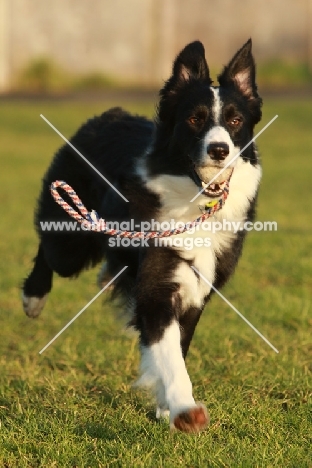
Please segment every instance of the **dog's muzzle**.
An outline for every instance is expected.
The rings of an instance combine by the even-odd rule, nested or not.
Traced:
[[[194,180],[196,184],[202,191],[203,187],[204,189],[202,193],[206,196],[212,198],[220,197],[221,196],[228,181],[229,181],[233,171],[233,168],[226,168],[220,173],[222,169],[221,167],[213,166],[198,166],[193,168],[193,172]],[[210,180],[213,183],[209,184]],[[215,179],[213,178],[218,175]]]

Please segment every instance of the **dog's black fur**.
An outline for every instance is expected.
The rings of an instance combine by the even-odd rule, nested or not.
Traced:
[[[43,297],[51,291],[53,271],[64,277],[76,276],[84,269],[95,265],[105,258],[108,276],[112,277],[128,264],[127,270],[117,279],[115,290],[132,299],[134,309],[131,323],[139,332],[143,355],[157,349],[153,345],[161,346],[166,337],[166,332],[174,322],[179,324],[181,349],[184,359],[203,308],[211,294],[210,287],[198,286],[194,294],[202,294],[193,301],[190,292],[184,292],[188,286],[176,280],[180,268],[198,266],[199,254],[185,256],[178,247],[154,247],[151,241],[149,248],[110,248],[108,235],[88,232],[49,232],[41,230],[40,221],[69,221],[69,217],[52,199],[48,186],[55,180],[63,180],[72,186],[89,210],[95,209],[104,220],[120,221],[134,219],[136,223],[146,220],[170,218],[175,214],[166,205],[172,187],[177,203],[186,214],[180,216],[179,220],[190,221],[200,215],[196,200],[192,205],[194,211],[188,211],[190,205],[189,188],[195,196],[202,184],[197,169],[205,166],[214,165],[222,168],[229,144],[240,149],[252,139],[254,126],[261,119],[261,100],[257,93],[254,62],[251,52],[251,41],[248,41],[236,54],[218,78],[221,87],[213,89],[201,42],[190,43],[175,60],[172,75],[160,92],[160,99],[155,122],[128,113],[119,108],[114,108],[86,122],[71,139],[72,144],[129,200],[128,204],[111,188],[66,144],[59,150],[44,178],[36,215],[36,226],[40,242],[33,270],[25,281],[23,289],[25,311],[31,316],[37,316],[44,304]],[[259,179],[255,172],[259,165],[256,149],[252,143],[239,158],[240,166],[233,165],[234,169],[225,206],[234,213],[235,204],[239,203],[240,219],[253,220]],[[150,355],[146,358],[151,366],[160,410],[171,410],[171,425],[186,431],[198,430],[205,426],[208,417],[202,407],[182,402],[176,405],[174,398],[169,395],[169,385]],[[233,272],[241,252],[245,231],[240,231],[215,249],[213,255],[204,262],[207,272],[212,271],[213,284],[217,288],[221,287]],[[255,181],[251,194],[242,195],[247,167]],[[221,135],[226,134],[227,142],[210,143],[209,132],[214,129]],[[200,278],[191,269],[187,274],[192,282],[193,275],[199,286]],[[185,198],[179,191],[184,183],[186,188]],[[203,193],[199,198],[202,204],[207,197]],[[143,362],[143,373],[150,373]],[[160,190],[155,183],[156,179],[160,181]],[[203,151],[206,140],[209,144]]]

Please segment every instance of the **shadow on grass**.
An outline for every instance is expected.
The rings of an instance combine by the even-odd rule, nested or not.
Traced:
[[[79,424],[74,431],[75,435],[107,440],[115,440],[119,438],[123,435],[130,434],[137,431],[139,435],[143,431],[146,424],[156,424],[160,422],[156,417],[155,408],[151,406],[151,402],[146,393],[140,389],[130,390],[124,393],[117,393],[113,395],[111,391],[100,386],[96,388],[89,388],[86,395],[88,399],[94,399],[95,392],[98,406],[105,413],[102,422],[95,420]],[[141,420],[143,424],[137,424]]]

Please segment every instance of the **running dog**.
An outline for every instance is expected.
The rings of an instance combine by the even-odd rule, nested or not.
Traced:
[[[211,284],[218,289],[225,284],[233,272],[240,256],[246,231],[223,229],[216,232],[206,230],[209,223],[226,221],[243,223],[254,219],[261,169],[255,144],[246,147],[252,138],[255,125],[260,121],[262,101],[258,94],[255,79],[255,63],[251,51],[252,41],[248,40],[234,56],[218,77],[219,86],[212,85],[203,45],[198,41],[188,44],[174,60],[172,74],[160,91],[159,102],[154,121],[128,113],[120,108],[113,108],[87,121],[72,138],[71,142],[106,179],[127,199],[128,203],[109,185],[68,145],[63,146],[56,154],[43,180],[42,189],[36,212],[36,226],[40,242],[33,269],[23,285],[23,303],[26,314],[31,317],[38,316],[51,289],[53,272],[65,277],[77,276],[84,269],[95,265],[105,259],[102,280],[114,277],[124,266],[129,267],[115,280],[114,291],[132,305],[132,315],[129,322],[139,333],[141,356],[141,376],[138,383],[152,387],[157,401],[157,417],[169,415],[171,427],[187,432],[196,432],[204,429],[208,423],[208,414],[204,405],[194,400],[191,382],[184,363],[194,331],[203,310],[213,291]],[[141,245],[116,245],[116,239],[100,233],[79,231],[71,232],[43,231],[41,222],[68,221],[70,217],[54,201],[48,188],[54,180],[63,180],[73,187],[88,209],[95,209],[100,217],[108,221],[120,223],[134,221],[134,225],[149,222],[167,223],[172,220],[181,224],[192,221],[217,204],[214,217],[208,219],[192,231],[179,234],[163,242],[153,240]],[[192,249],[184,247],[190,238],[194,240]]]

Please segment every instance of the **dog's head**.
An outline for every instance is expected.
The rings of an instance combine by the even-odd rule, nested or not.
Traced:
[[[159,155],[166,146],[167,154],[162,160],[162,170],[170,174],[179,175],[189,174],[199,187],[207,183],[252,139],[254,126],[260,121],[262,101],[258,94],[255,79],[255,64],[251,51],[251,40],[248,40],[236,54],[218,77],[219,87],[212,85],[203,45],[197,41],[186,46],[177,57],[174,63],[172,75],[161,90],[157,118],[156,151]],[[237,162],[237,158],[203,193],[210,197],[218,197]],[[241,157],[252,164],[257,164],[255,148],[252,144],[242,152]]]

